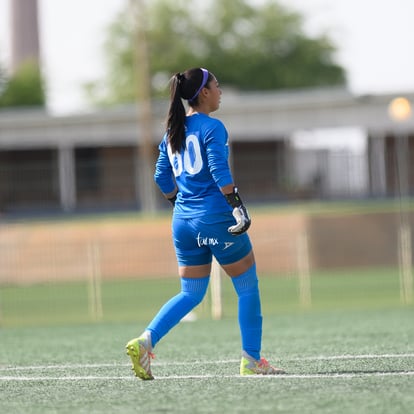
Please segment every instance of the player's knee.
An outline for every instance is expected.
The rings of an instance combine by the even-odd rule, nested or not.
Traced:
[[[198,305],[203,299],[206,293],[210,277],[207,276],[202,278],[181,278],[181,287],[182,293],[188,297],[194,304],[194,306]]]
[[[252,293],[256,293],[258,290],[258,280],[256,270],[256,266],[254,263],[247,271],[236,277],[232,277],[231,279],[235,289],[238,295],[244,295]]]

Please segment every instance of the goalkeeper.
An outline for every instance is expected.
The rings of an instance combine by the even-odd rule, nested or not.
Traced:
[[[167,131],[159,146],[159,156],[156,164],[154,178],[161,191],[174,207],[172,223],[172,233],[181,281],[181,291],[164,305],[140,336],[129,341],[126,346],[128,354],[131,358],[136,376],[144,380],[153,379],[150,364],[153,348],[180,320],[202,301],[208,286],[213,255],[231,279],[238,297],[238,316],[242,348],[240,370],[240,375],[271,375],[283,373],[281,369],[275,368],[261,357],[262,325],[261,307],[255,261],[251,243],[247,233],[251,220],[235,186],[229,166],[228,132],[220,120],[210,117],[210,113],[218,110],[222,92],[214,75],[204,68],[194,68],[173,76],[170,83],[170,105],[167,120]],[[187,114],[182,100],[187,100],[189,108]]]

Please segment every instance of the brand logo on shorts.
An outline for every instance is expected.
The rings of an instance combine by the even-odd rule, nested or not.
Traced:
[[[196,238],[198,246],[198,247],[209,246],[216,246],[220,244],[220,241],[216,238],[206,237],[201,235],[199,232]],[[233,242],[224,242],[224,246],[223,249],[224,251],[236,243]]]
[[[217,238],[202,237],[200,233],[199,232],[196,239],[199,247],[206,246],[215,246],[219,244],[219,242]]]

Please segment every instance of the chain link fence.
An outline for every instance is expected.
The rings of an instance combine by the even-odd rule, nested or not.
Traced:
[[[159,195],[157,215],[143,218],[139,214],[135,148],[111,147],[103,149],[82,148],[68,154],[74,160],[70,183],[65,181],[65,170],[59,166],[59,153],[52,150],[2,152],[0,162],[0,207],[3,220],[0,224],[0,323],[24,323],[33,319],[37,308],[45,320],[49,318],[58,322],[72,315],[71,320],[100,320],[111,314],[107,309],[122,308],[128,296],[133,307],[136,295],[145,294],[142,287],[146,280],[176,281],[177,267],[170,234],[169,204]],[[238,144],[232,149],[238,153],[232,162],[237,183],[250,210],[254,212],[251,234],[260,275],[293,279],[297,290],[293,297],[300,307],[312,307],[314,298],[312,280],[316,273],[366,269],[367,274],[378,269],[390,269],[390,277],[397,289],[393,294],[401,303],[412,304],[412,227],[414,220],[407,205],[397,199],[377,200],[370,184],[370,169],[366,153],[340,149],[298,149],[287,142],[265,142],[254,146]],[[290,207],[304,201],[315,201],[324,207],[317,211],[304,208],[290,211]],[[215,317],[220,314],[221,306],[215,283],[211,306]],[[323,202],[345,200],[351,203],[345,210]],[[74,213],[88,210],[92,215],[75,217],[66,215],[65,204]],[[128,214],[106,217],[98,213],[104,211],[117,212],[127,210]],[[62,193],[62,184],[69,189],[68,193]],[[39,220],[39,212],[49,220]]]

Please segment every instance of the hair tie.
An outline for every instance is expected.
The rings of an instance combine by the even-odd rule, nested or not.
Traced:
[[[175,75],[179,84],[184,80],[185,76],[181,73],[176,73],[176,75]]]

